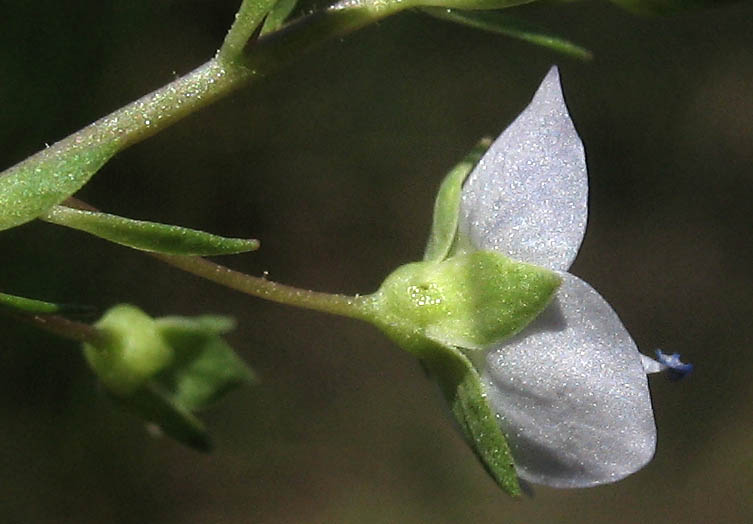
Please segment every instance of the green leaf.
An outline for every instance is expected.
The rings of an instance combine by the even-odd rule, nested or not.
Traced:
[[[467,441],[489,474],[506,493],[515,496],[520,495],[520,488],[512,457],[506,439],[486,401],[479,375],[468,358],[455,348],[436,344],[428,349],[422,361],[429,374],[437,381],[443,394]]]
[[[28,159],[5,171],[0,177],[0,230],[5,230],[35,219],[79,190],[107,161],[116,151],[116,144],[111,142],[102,144],[73,144],[62,150],[43,150]]]
[[[47,213],[39,218],[49,222],[83,231],[118,244],[141,250],[176,255],[196,255],[203,256],[232,254],[256,250],[259,246],[259,241],[250,239],[227,238],[196,230],[177,226],[130,219],[105,213],[81,210],[62,206],[55,206]]]
[[[268,14],[263,26],[261,33],[263,35],[278,30],[285,22],[295,8],[298,0],[278,0]]]
[[[20,312],[31,314],[54,314],[59,312],[65,307],[58,304],[32,299],[1,293],[0,294],[0,306]]]
[[[147,384],[142,388],[127,397],[109,395],[115,404],[148,422],[155,424],[166,435],[190,447],[200,451],[207,452],[211,450],[211,442],[205,426],[187,409],[176,402],[170,395],[155,384]]]
[[[548,48],[554,51],[582,60],[588,60],[592,59],[592,53],[581,46],[563,38],[549,34],[544,30],[524,21],[505,13],[496,11],[468,11],[430,7],[421,9],[431,16],[449,21],[458,23],[482,30],[499,34]]]
[[[435,202],[432,228],[429,238],[423,260],[440,262],[446,258],[455,239],[457,229],[461,198],[461,191],[463,182],[479,161],[491,144],[491,140],[487,138],[481,140],[465,158],[448,173],[441,184]]]
[[[88,315],[96,312],[96,308],[87,305],[54,303],[33,299],[2,293],[0,293],[0,308],[5,308],[20,313],[36,315],[53,314],[58,314],[62,313],[72,315]]]
[[[232,320],[225,317],[206,316],[193,318],[179,317],[165,317],[157,320],[158,328],[163,337],[173,349],[175,353],[175,359],[171,365],[153,379],[171,394],[176,404],[193,411],[204,408],[237,387],[254,382],[255,376],[246,364],[238,357],[230,346],[219,335],[232,327]]]

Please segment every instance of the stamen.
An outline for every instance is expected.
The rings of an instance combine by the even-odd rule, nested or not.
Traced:
[[[648,374],[664,372],[669,380],[676,381],[682,379],[693,371],[693,365],[684,363],[680,359],[680,353],[666,354],[658,349],[655,352],[657,360],[641,354],[641,359],[644,371]]]
[[[655,353],[659,362],[664,366],[668,377],[671,380],[680,380],[692,372],[695,367],[689,363],[683,363],[680,359],[680,353],[666,354],[659,349],[657,349]]]

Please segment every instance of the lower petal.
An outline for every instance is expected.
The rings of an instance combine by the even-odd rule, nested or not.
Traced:
[[[562,273],[563,283],[553,302],[536,320],[517,336],[492,348],[487,355],[482,380],[490,404],[507,436],[519,476],[530,482],[558,487],[585,487],[616,481],[638,470],[651,460],[655,451],[656,432],[646,376],[637,347],[616,314],[604,299],[585,282],[570,274]]]

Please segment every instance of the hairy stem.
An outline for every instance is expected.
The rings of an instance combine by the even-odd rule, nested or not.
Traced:
[[[364,297],[318,292],[289,286],[239,272],[199,257],[151,254],[156,258],[177,268],[235,290],[264,299],[284,304],[342,316],[364,320],[368,320],[367,315],[368,298]]]

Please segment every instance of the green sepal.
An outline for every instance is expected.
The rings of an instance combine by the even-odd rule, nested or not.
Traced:
[[[175,352],[175,359],[164,371],[155,376],[153,380],[167,390],[175,403],[191,411],[195,411],[206,407],[237,387],[255,382],[255,376],[249,367],[235,353],[220,335],[233,327],[233,321],[226,317],[205,316],[193,318],[179,317],[165,317],[157,320],[158,330]]]
[[[489,32],[499,34],[540,46],[545,47],[557,52],[582,60],[588,60],[592,59],[592,53],[587,49],[564,38],[550,34],[545,30],[518,18],[503,12],[495,11],[471,11],[433,7],[426,7],[421,10],[434,17],[452,22],[458,23]]]
[[[278,30],[285,22],[295,8],[298,0],[278,0],[269,12],[264,22],[261,33],[263,35]]]
[[[42,220],[82,231],[115,243],[140,250],[173,255],[190,255],[205,256],[233,254],[251,251],[259,248],[258,240],[250,239],[228,238],[184,227],[131,219],[105,213],[75,209],[63,206],[55,206],[47,213],[40,217]]]
[[[179,442],[199,451],[206,452],[210,451],[212,447],[210,438],[204,424],[187,409],[175,401],[170,394],[155,384],[149,383],[125,398],[114,394],[109,395],[115,404],[137,416],[147,422],[155,425],[163,433]]]
[[[463,160],[455,166],[445,177],[441,184],[435,201],[432,227],[423,259],[427,261],[443,261],[449,253],[456,236],[460,208],[462,184],[492,143],[489,138],[481,140]]]
[[[373,297],[373,321],[405,349],[422,358],[421,351],[427,339],[448,346],[458,347],[468,350],[483,350],[491,344],[513,335],[525,327],[547,306],[562,281],[557,274],[547,269],[516,261],[495,252],[478,251],[455,256],[441,262],[420,262],[403,265],[387,277],[377,293]]]
[[[74,144],[61,151],[57,149],[43,150],[21,163],[7,170],[0,175],[0,230],[8,229],[32,220],[43,214],[76,192],[113,156],[117,149],[114,143],[102,144]]]
[[[452,347],[432,344],[423,351],[425,355],[422,361],[425,368],[432,378],[436,380],[466,440],[487,471],[503,491],[511,495],[516,496],[520,495],[520,488],[511,453],[506,438],[487,403],[479,376],[469,359],[458,350]]]

